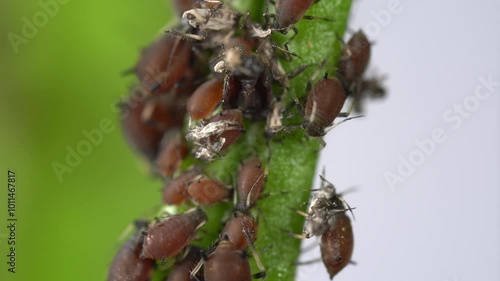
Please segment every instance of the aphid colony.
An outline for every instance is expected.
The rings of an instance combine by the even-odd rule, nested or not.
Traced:
[[[305,14],[314,1],[277,0],[275,4],[276,14],[271,16],[267,14],[264,26],[250,20],[249,15],[236,12],[229,4],[214,0],[173,0],[173,6],[182,20],[142,51],[140,58],[133,70],[140,82],[120,106],[123,132],[131,147],[151,164],[154,173],[165,181],[162,191],[162,200],[165,205],[175,205],[185,212],[173,215],[165,215],[150,223],[137,223],[137,233],[118,251],[109,271],[108,280],[149,280],[155,270],[164,270],[167,263],[168,281],[197,280],[211,281],[265,279],[266,271],[253,245],[257,237],[257,204],[265,187],[268,167],[255,155],[242,163],[233,187],[229,184],[207,174],[202,167],[205,162],[221,159],[227,149],[245,133],[245,123],[266,121],[264,135],[271,137],[279,132],[289,131],[283,120],[284,105],[281,100],[293,75],[284,71],[278,59],[282,57],[291,58],[295,54],[273,43],[272,32],[286,33],[290,30],[298,31],[294,26]],[[308,136],[321,138],[337,117],[348,117],[352,106],[345,112],[341,112],[348,96],[356,96],[364,91],[368,83],[362,78],[370,58],[370,42],[360,30],[345,44],[336,73],[325,74],[321,79],[315,81],[323,65],[304,87],[308,96],[304,105],[295,99],[302,115],[302,128]],[[350,262],[353,246],[351,222],[345,211],[353,211],[329,182],[322,178],[323,185],[310,202],[308,212],[302,213],[306,218],[303,234],[291,234],[298,239],[321,235],[320,246],[323,262],[332,278]],[[208,249],[202,249],[193,245],[202,227],[209,219],[206,210],[222,202],[230,202],[234,198],[231,213],[213,246]],[[254,259],[260,270],[252,274],[249,263],[250,256]],[[182,162],[188,158],[193,165],[186,167]]]

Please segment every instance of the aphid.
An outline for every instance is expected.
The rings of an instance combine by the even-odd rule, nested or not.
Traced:
[[[187,103],[187,111],[191,118],[191,119],[196,121],[205,118],[211,114],[220,103],[222,98],[223,83],[220,79],[216,78],[212,78],[199,86],[189,99]]]
[[[350,220],[344,212],[349,211],[352,213],[352,209],[336,190],[333,184],[329,182],[320,175],[322,183],[321,187],[311,201],[307,213],[298,212],[307,218],[301,235],[291,234],[293,236],[300,239],[309,238],[313,236],[321,236],[321,242],[320,247],[323,262],[329,273],[331,278],[335,275],[350,262],[353,249],[353,234]]]
[[[237,108],[242,110],[246,117],[256,120],[266,118],[267,110],[273,98],[272,89],[272,77],[268,68],[257,54],[253,53],[245,55],[239,47],[234,47],[226,51],[222,60],[217,63],[214,67],[214,72],[225,73],[223,96],[223,109]]]
[[[226,110],[209,119],[206,125],[201,123],[194,127],[189,129],[189,133],[186,135],[186,139],[197,147],[195,157],[205,160],[212,160],[224,149],[238,139],[243,131],[243,117],[240,110]]]
[[[290,28],[294,28],[293,25],[303,18],[308,9],[317,1],[315,0],[276,0],[276,28],[280,30],[284,33],[288,32]]]
[[[158,92],[165,92],[169,90],[184,77],[185,73],[189,67],[190,63],[192,46],[190,42],[168,35],[163,35],[148,47],[142,51],[140,59],[135,68],[137,76],[142,83],[144,87],[153,93]]]
[[[259,158],[256,157],[243,164],[241,168],[238,180],[237,190],[238,198],[237,210],[244,212],[251,208],[256,202],[260,195],[265,183],[267,177],[267,173],[263,166],[263,165]]]
[[[238,250],[243,250],[249,247],[249,243],[244,231],[246,231],[251,242],[255,242],[257,238],[257,224],[255,220],[249,215],[242,214],[240,215],[236,215],[232,218],[226,223],[224,228],[220,234],[220,238],[227,236],[228,240],[232,242]]]
[[[351,92],[354,84],[360,80],[368,65],[371,53],[371,45],[364,33],[360,30],[352,36],[348,42],[344,46],[339,62],[337,73],[337,75],[341,81],[346,91]]]
[[[176,130],[169,133],[165,136],[162,142],[162,146],[157,157],[155,162],[156,168],[160,175],[165,176],[171,176],[181,164],[182,160],[186,157],[187,153],[187,146],[183,139],[180,131]]]
[[[141,250],[142,252],[143,237],[140,233],[140,229],[148,225],[144,222],[138,221],[136,223],[137,233],[126,241],[125,243],[116,254],[109,270],[107,280],[110,281],[145,281],[150,280],[152,273],[154,262],[150,260],[145,260],[140,258]]]
[[[329,273],[331,279],[347,265],[350,263],[354,245],[353,232],[350,219],[345,213],[340,213],[335,215],[335,219],[331,223],[330,228],[325,232],[323,234],[321,238],[320,249],[323,262]]]
[[[247,254],[246,250],[240,250],[231,242],[227,236],[224,236],[216,245],[214,250],[200,262],[192,272],[190,277],[194,278],[195,275],[200,269],[202,265],[204,268],[204,281],[232,281],[236,280],[241,281],[249,281],[253,278],[265,278],[265,270],[261,261],[256,253],[246,230],[243,231],[253,250],[253,255],[260,270],[260,272],[253,275],[251,274],[250,265],[247,258]]]
[[[325,76],[317,82],[311,90],[311,82],[310,80],[307,86],[308,90],[307,89],[308,94],[304,112],[303,127],[308,135],[314,137],[320,137],[326,135],[325,128],[330,126],[337,117],[346,117],[347,114],[341,114],[342,108],[347,98],[347,96],[341,83],[336,77],[330,78],[329,79],[326,73]]]
[[[129,145],[137,152],[151,161],[155,158],[158,152],[161,140],[163,136],[163,131],[145,123],[142,116],[146,105],[146,98],[140,87],[135,87],[128,99],[119,105],[120,109],[120,118],[122,130]]]
[[[201,257],[201,248],[194,246],[188,246],[185,253],[183,258],[179,261],[175,263],[173,269],[170,273],[168,277],[165,281],[192,281],[190,275],[190,271],[194,268]]]
[[[190,182],[187,187],[187,192],[192,200],[196,203],[202,205],[212,205],[230,197],[230,190],[222,183],[220,181],[202,176],[199,176]]]
[[[205,213],[200,209],[192,209],[184,213],[168,217],[151,226],[144,234],[145,235],[141,257],[156,260],[162,260],[173,256],[179,253],[194,237],[195,232],[204,225],[207,220]]]
[[[201,174],[201,170],[196,167],[192,169],[181,174],[166,184],[162,190],[162,196],[164,204],[173,205],[179,205],[183,203],[188,199],[187,194],[187,189],[188,183]]]

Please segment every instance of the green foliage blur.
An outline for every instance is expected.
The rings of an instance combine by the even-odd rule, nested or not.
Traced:
[[[0,109],[1,130],[0,143],[0,255],[0,280],[105,280],[107,269],[119,244],[118,237],[133,218],[139,217],[160,202],[159,190],[162,184],[150,177],[146,169],[128,147],[122,135],[115,106],[116,101],[127,93],[128,86],[134,81],[134,77],[123,77],[119,74],[134,65],[140,51],[173,16],[167,0],[139,1],[72,1],[28,0],[24,1],[3,1],[0,5],[0,35],[1,86]],[[111,133],[103,133],[103,141],[91,147],[91,152],[70,172],[64,172],[61,182],[52,168],[53,161],[66,165],[67,147],[74,149],[87,138],[81,131],[98,129],[101,121],[108,119],[113,123]],[[14,170],[17,178],[16,211],[16,274],[7,271],[7,172],[8,168]],[[40,25],[32,38],[26,38],[23,34],[24,19]],[[58,3],[58,10],[45,19],[40,13],[45,11],[39,3]],[[9,36],[12,32],[28,40],[18,44],[16,53]]]

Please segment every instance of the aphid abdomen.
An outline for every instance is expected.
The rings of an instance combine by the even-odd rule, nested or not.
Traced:
[[[282,0],[276,2],[276,8],[277,28],[286,28],[294,24],[300,20],[305,14],[309,8],[314,2],[314,0]]]
[[[120,249],[116,255],[109,270],[107,281],[147,281],[151,277],[153,266],[153,262],[149,260],[140,259],[140,255],[142,248],[143,238],[136,235],[130,238]]]
[[[323,262],[329,273],[331,279],[346,266],[350,263],[354,244],[353,236],[353,232],[350,219],[345,213],[334,214],[335,218],[330,226],[329,230],[324,233],[321,238],[320,248]]]
[[[148,230],[144,239],[143,247],[141,257],[150,259],[161,260],[175,255],[181,251],[192,239],[196,230],[206,222],[207,218],[204,212],[200,209],[195,209],[182,214],[172,216],[151,226]]]
[[[347,97],[340,81],[336,77],[332,78],[324,78],[320,80],[309,94],[306,103],[304,120],[307,126],[316,127],[321,130],[317,132],[320,135],[312,135],[308,132],[309,135],[314,136],[322,136],[324,129],[332,124],[332,123],[341,111]]]
[[[204,273],[205,281],[251,281],[252,277],[249,262],[244,253],[236,248],[230,241],[221,241],[214,252],[210,254],[204,265]]]

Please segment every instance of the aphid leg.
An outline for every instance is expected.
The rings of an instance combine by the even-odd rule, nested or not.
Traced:
[[[322,137],[315,137],[318,142],[320,145],[320,149],[322,149],[326,147],[326,143],[323,139]]]
[[[253,275],[253,278],[265,280],[266,274],[265,268],[256,250],[252,240],[243,222],[241,222],[242,228],[242,230],[247,240],[250,247],[251,247],[253,256],[258,267],[260,271],[260,272]]]
[[[193,280],[201,281],[196,277],[196,275],[199,271],[203,265],[205,260],[206,260],[206,256],[203,252],[202,254],[202,258],[193,269],[190,273],[190,278]]]
[[[182,39],[192,41],[204,41],[206,37],[204,36],[199,35],[195,34],[185,33],[180,31],[174,30],[168,30],[164,32],[166,33],[179,38]]]
[[[310,20],[321,20],[331,22],[335,22],[335,19],[323,17],[320,17],[308,15],[304,15],[303,18],[303,19]]]
[[[285,231],[288,235],[298,239],[307,239],[311,237],[312,236],[310,236],[306,234],[296,234],[291,232],[287,230],[282,229],[284,230],[282,231]]]
[[[287,61],[291,61],[292,57],[291,59],[292,56],[301,59],[301,57],[295,53],[289,50],[288,46],[288,42],[287,41],[284,45],[284,47],[281,47],[275,44],[271,44],[271,46],[275,49],[280,51],[287,55],[286,58]]]
[[[296,262],[296,265],[299,266],[313,264],[319,262],[323,261],[322,260],[322,258],[318,258],[314,259],[306,261],[300,261]]]
[[[339,122],[335,123],[327,128],[325,128],[325,134],[327,133],[336,127],[344,123],[344,122],[351,121],[349,120],[365,117],[364,115],[359,115],[361,116],[358,116],[346,118]]]

